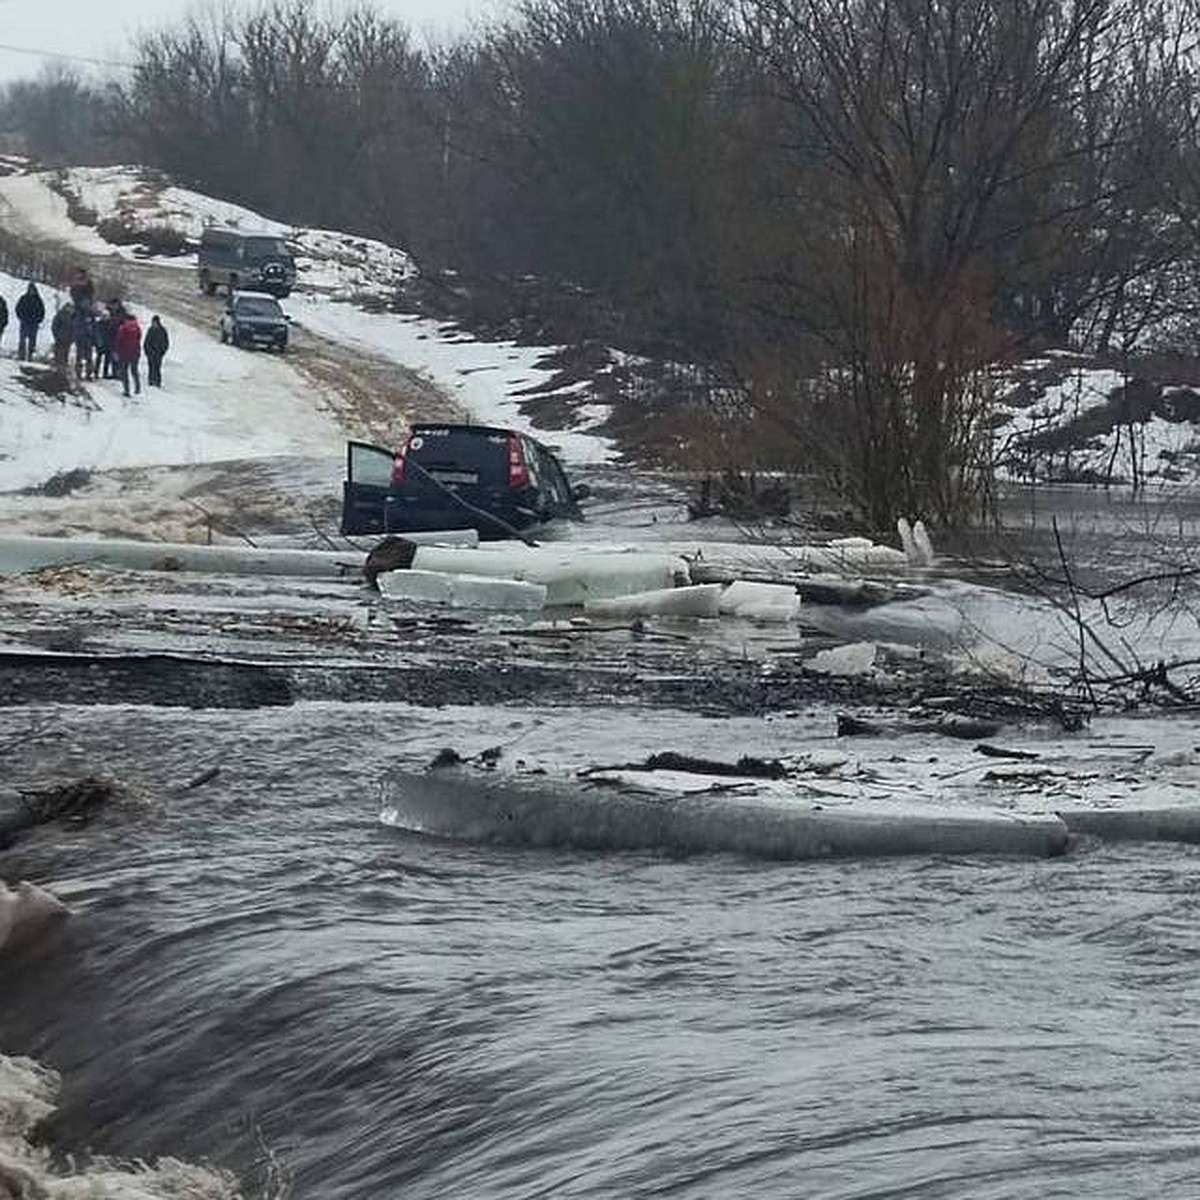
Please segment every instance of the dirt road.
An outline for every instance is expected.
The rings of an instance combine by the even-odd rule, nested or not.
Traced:
[[[291,367],[321,395],[331,416],[353,437],[393,445],[407,422],[463,420],[463,411],[433,380],[384,358],[319,336],[302,327],[292,326],[288,358]],[[199,292],[195,271],[111,255],[90,254],[67,248],[44,233],[0,193],[0,217],[7,240],[18,240],[28,246],[31,256],[51,261],[67,259],[76,265],[87,267],[95,277],[119,279],[123,293],[138,310],[159,312],[168,321],[184,322],[202,330],[210,330],[215,340],[224,297],[208,297]]]

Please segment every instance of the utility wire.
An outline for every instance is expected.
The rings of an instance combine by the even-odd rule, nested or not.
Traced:
[[[48,49],[23,46],[0,42],[0,51],[8,52],[47,59],[54,59],[129,70],[133,69],[136,64],[128,60],[108,59]]]

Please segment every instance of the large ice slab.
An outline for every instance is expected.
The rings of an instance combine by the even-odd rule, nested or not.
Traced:
[[[721,614],[768,622],[786,622],[798,619],[800,610],[800,598],[792,584],[776,584],[734,579],[723,591],[719,606]]]
[[[657,850],[669,853],[738,853],[761,858],[795,860],[848,856],[983,854],[1054,856],[1065,853],[1070,842],[1067,826],[1053,813],[1019,814],[996,809],[914,803],[866,801],[843,805],[815,801],[800,790],[763,789],[743,796],[733,791],[735,780],[707,781],[706,790],[665,789],[656,793],[639,786],[586,786],[574,781],[493,780],[455,769],[420,775],[399,775],[390,781],[389,806],[380,817],[384,823],[418,832],[476,842],[605,850]]]
[[[363,556],[358,550],[332,551],[126,540],[13,536],[0,538],[0,576],[65,564],[91,563],[131,570],[156,570],[311,577],[356,575],[361,573]],[[455,539],[453,534],[435,533],[413,536],[425,539]]]
[[[479,609],[505,611],[537,611],[544,605],[547,590],[544,584],[482,576],[464,575],[413,569],[384,572],[376,580],[380,593],[386,601],[397,603],[430,604],[459,609]]]
[[[807,572],[858,573],[867,570],[888,572],[908,569],[910,564],[903,551],[860,537],[843,537],[821,543],[711,542],[670,542],[669,549],[690,561],[727,567],[737,572],[768,572],[784,575]]]
[[[670,587],[688,580],[687,564],[676,555],[640,548],[613,550],[583,549],[572,546],[533,547],[509,542],[468,549],[419,546],[411,565],[420,570],[520,580],[542,584],[547,588],[546,605],[583,606],[587,601]]]
[[[721,584],[705,584],[658,589],[619,596],[586,600],[584,607],[586,612],[617,617],[656,616],[702,618],[717,618],[720,614]]]

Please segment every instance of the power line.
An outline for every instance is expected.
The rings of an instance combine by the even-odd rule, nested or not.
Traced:
[[[0,51],[8,52],[46,59],[55,59],[97,66],[112,67],[128,70],[134,68],[135,63],[127,60],[107,59],[49,49],[21,46],[0,42]]]

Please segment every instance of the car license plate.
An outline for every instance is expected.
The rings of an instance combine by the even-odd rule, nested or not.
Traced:
[[[443,484],[477,484],[479,475],[475,472],[434,471],[430,473],[433,479]]]

